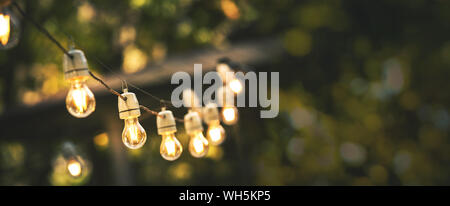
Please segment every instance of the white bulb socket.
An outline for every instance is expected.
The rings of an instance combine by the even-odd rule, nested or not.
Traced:
[[[198,112],[193,111],[189,111],[185,116],[184,118],[184,122],[186,133],[190,135],[198,131],[203,131],[203,127],[202,124],[201,119]]]
[[[157,118],[157,124],[158,134],[161,135],[169,133],[173,133],[177,131],[175,119],[171,111],[167,110],[166,110],[159,112]]]
[[[81,50],[77,50],[73,49],[68,51],[68,52],[71,56],[64,54],[63,63],[64,76],[66,80],[69,80],[80,77],[89,76],[89,71],[88,67],[87,60],[84,54]]]
[[[118,97],[118,105],[119,115],[120,119],[126,119],[139,117],[141,115],[140,110],[139,104],[135,94],[131,92],[128,92],[126,88],[121,95],[121,96],[126,98],[126,102],[120,97]]]
[[[214,103],[208,103],[203,109],[203,119],[205,123],[209,125],[210,124],[215,122],[219,122],[220,121],[219,112],[216,104]]]

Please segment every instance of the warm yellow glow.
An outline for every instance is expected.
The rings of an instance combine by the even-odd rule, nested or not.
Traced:
[[[81,175],[82,169],[81,163],[78,161],[73,159],[69,161],[67,165],[67,169],[68,169],[70,175],[74,177],[77,177]]]
[[[81,22],[91,21],[95,16],[96,14],[96,12],[94,8],[90,3],[84,2],[78,7],[77,16],[78,20]]]
[[[106,133],[102,133],[94,137],[94,142],[97,146],[101,147],[105,147],[108,146],[109,142],[109,139],[107,134]]]
[[[141,125],[139,123],[137,118],[138,117],[134,118],[125,119],[125,126],[122,135],[122,140],[125,145],[126,146],[131,149],[137,149],[141,147],[145,144],[147,136],[145,131]]]
[[[241,92],[243,87],[241,83],[238,79],[236,79],[236,78],[232,80],[229,84],[230,89],[235,93],[238,94]]]
[[[209,144],[205,137],[203,135],[201,131],[199,131],[192,135],[189,145],[189,150],[192,156],[197,157],[197,158],[205,156],[207,153]]]
[[[123,63],[122,67],[125,73],[134,73],[142,70],[147,64],[148,59],[146,53],[133,45],[128,45],[123,52]]]
[[[207,132],[208,139],[211,144],[216,146],[221,144],[224,141],[225,137],[225,131],[223,127],[219,124],[215,125],[213,125],[209,126],[209,128]]]
[[[82,81],[74,80],[76,81],[73,81],[70,89],[66,98],[66,106],[69,112],[69,113],[78,118],[82,118],[86,117],[92,113],[95,109],[95,104],[96,104],[94,96],[90,89],[88,88],[86,84]]]
[[[222,111],[223,122],[229,125],[236,123],[237,119],[237,108],[233,106],[225,106]]]
[[[8,15],[0,14],[0,42],[2,45],[6,45],[8,43],[10,35],[10,16]]]
[[[234,20],[239,18],[240,17],[240,13],[239,9],[235,3],[233,1],[229,0],[222,0],[221,3],[221,7],[224,13],[227,17],[228,18]]]
[[[163,158],[167,160],[171,161],[175,160],[179,158],[182,152],[182,147],[180,143],[175,136],[174,133],[169,133],[164,135],[163,135],[161,144],[160,149],[160,153]]]

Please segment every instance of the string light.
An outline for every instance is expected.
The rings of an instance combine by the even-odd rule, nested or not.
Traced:
[[[65,160],[65,167],[68,174],[72,177],[77,178],[82,176],[83,174],[83,170],[85,170],[85,164],[83,160],[79,155],[76,150],[74,145],[73,144],[69,142],[65,142],[62,147],[62,153]]]
[[[184,117],[185,127],[187,134],[191,137],[190,139],[189,146],[189,150],[192,156],[197,158],[204,157],[207,153],[209,146],[208,140],[203,136],[203,128],[199,114],[200,113],[190,110],[189,111]]]
[[[95,111],[95,107],[96,103],[94,96],[91,90],[87,87],[86,82],[90,75],[88,68],[86,57],[81,50],[73,50],[68,51],[69,55],[64,54],[63,64],[64,72],[64,78],[72,84],[66,98],[66,107],[69,113],[75,117],[80,118],[84,118],[88,116]]]
[[[74,159],[70,159],[67,164],[67,169],[70,175],[74,177],[77,177],[81,176],[82,171],[82,167],[80,162],[78,160]]]
[[[0,8],[0,49],[9,49],[17,45],[20,34],[20,27],[19,22],[16,17],[9,9],[5,8]]]
[[[232,125],[236,123],[238,119],[238,110],[234,105],[234,96],[230,88],[228,87],[222,87],[217,90],[218,95],[218,99],[223,105],[223,107],[221,111],[222,121],[226,124],[228,125]]]
[[[241,81],[237,78],[233,70],[230,68],[229,63],[230,63],[229,59],[224,59],[226,60],[219,61],[219,62],[216,67],[216,70],[221,78],[225,85],[231,89],[235,94],[239,94],[241,93],[243,89],[243,85]]]
[[[157,116],[157,121],[158,135],[162,135],[162,139],[160,147],[160,153],[163,158],[167,160],[172,161],[178,159],[183,151],[183,147],[175,136],[175,132],[177,131],[176,126],[175,119],[171,111],[163,109],[163,111],[159,112]]]
[[[118,97],[118,103],[119,115],[120,119],[124,119],[125,124],[124,129],[122,133],[122,140],[125,146],[131,149],[136,149],[140,148],[146,143],[147,135],[145,131],[138,121],[138,117],[141,115],[140,110],[140,106],[137,99],[135,94],[131,92],[128,92],[128,90],[126,87],[120,97]]]
[[[177,130],[175,121],[184,122],[186,132],[190,136],[189,147],[190,154],[197,158],[203,157],[208,153],[209,143],[213,145],[219,145],[225,140],[225,130],[220,124],[217,106],[213,103],[208,104],[202,109],[197,97],[191,89],[183,91],[183,101],[187,101],[190,108],[183,120],[175,118],[171,111],[163,109],[159,113],[139,104],[135,94],[124,88],[122,95],[110,87],[102,80],[89,71],[86,57],[82,51],[73,49],[67,50],[43,27],[25,14],[16,2],[11,3],[19,12],[64,52],[63,65],[65,79],[71,83],[71,87],[66,98],[66,106],[69,113],[78,118],[85,118],[95,111],[96,102],[93,93],[86,85],[86,81],[90,76],[101,84],[113,94],[118,96],[118,103],[119,117],[124,120],[125,124],[122,134],[122,141],[129,149],[137,149],[142,147],[148,138],[146,132],[137,119],[141,115],[140,108],[157,117],[158,134],[162,135],[160,151],[162,157],[167,160],[172,161],[180,157],[183,150],[182,146],[175,136]],[[226,81],[225,86],[220,88],[219,97],[225,100],[221,114],[224,124],[233,124],[237,122],[238,116],[238,109],[233,105],[234,97],[233,93],[238,94],[243,90],[242,82],[238,80],[227,62],[219,62],[216,68],[222,79]],[[11,43],[18,31],[13,26],[17,25],[12,15],[6,14],[3,9],[0,13],[0,44],[1,48],[5,48]],[[71,176],[78,177],[82,175],[85,168],[83,159],[74,153],[73,145],[65,148],[66,169]],[[157,97],[131,84],[133,87],[163,104],[171,102]],[[204,116],[205,122],[208,126],[207,136],[209,141],[203,136],[203,128],[200,115]],[[101,65],[111,71],[108,67],[97,59]]]
[[[219,145],[224,141],[226,137],[224,128],[220,125],[220,119],[218,109],[216,104],[212,103],[209,103],[204,107],[203,112],[203,119],[208,126],[207,135],[208,140],[211,144],[215,146]]]

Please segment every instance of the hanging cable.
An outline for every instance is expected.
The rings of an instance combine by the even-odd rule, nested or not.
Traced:
[[[26,14],[22,9],[17,3],[18,2],[13,1],[12,4],[19,12],[22,16],[30,22],[40,31],[50,39],[58,48],[62,50],[62,52],[71,57],[71,56],[68,52],[53,36],[43,27]]]
[[[33,25],[59,48],[62,52],[72,58],[72,56],[67,49],[63,47],[61,43],[56,40],[45,28],[38,23],[32,18],[28,16],[25,12],[16,2],[12,2],[12,4],[26,20],[30,21]],[[114,76],[118,78],[122,81],[122,85],[126,84],[126,88],[129,85],[134,88],[145,94],[158,101],[165,106],[169,105],[173,106],[171,102],[160,98],[128,82],[122,78],[107,65],[101,61],[101,60],[94,56],[92,56],[97,63],[111,72]],[[123,96],[118,92],[113,89],[108,85],[101,79],[89,71],[89,75],[95,80],[102,84],[109,92],[125,101],[128,99]],[[140,104],[140,108],[149,113],[153,115],[158,116],[158,112],[156,112]],[[73,37],[69,35],[71,42],[71,48],[75,43]],[[176,122],[177,121],[183,122],[184,121],[175,117]]]

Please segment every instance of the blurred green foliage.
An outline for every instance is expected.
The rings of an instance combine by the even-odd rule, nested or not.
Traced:
[[[227,127],[228,138],[222,148],[212,148],[208,158],[200,160],[190,157],[186,148],[181,158],[174,162],[168,162],[159,157],[159,137],[155,134],[141,151],[126,151],[131,165],[134,184],[143,185],[251,184],[264,185],[450,185],[449,97],[450,57],[450,3],[444,0],[432,1],[420,0],[382,1],[345,1],[341,0],[305,1],[284,0],[280,1],[230,0],[201,1],[197,0],[172,0],[88,1],[80,0],[68,1],[42,0],[38,1],[18,1],[37,20],[59,39],[69,46],[71,36],[77,44],[119,70],[134,72],[142,68],[137,62],[158,63],[168,55],[187,53],[203,47],[225,48],[238,42],[267,37],[280,39],[285,50],[283,56],[274,56],[272,63],[258,66],[258,71],[280,71],[281,82],[280,101],[280,115],[274,119],[260,119],[255,109],[240,108],[241,118],[238,127]],[[21,41],[16,48],[0,52],[0,77],[1,112],[20,104],[32,105],[46,97],[50,97],[67,86],[62,80],[60,51],[48,40],[28,23],[23,22]],[[53,184],[51,159],[56,153],[59,140],[48,144],[34,144],[0,137],[0,185]],[[102,176],[101,172],[108,171],[112,164],[107,152],[112,149],[107,142],[93,138],[97,134],[86,134],[90,138],[77,144],[92,157],[93,177],[82,183],[94,185],[113,185],[112,174]],[[179,138],[183,145],[187,145],[188,138],[180,130]],[[97,65],[91,65],[93,70],[102,74],[109,74]],[[45,178],[33,175],[30,171],[39,171]],[[44,150],[46,154],[32,155]],[[126,63],[128,52],[131,63]]]

